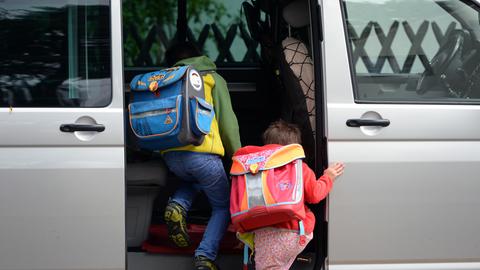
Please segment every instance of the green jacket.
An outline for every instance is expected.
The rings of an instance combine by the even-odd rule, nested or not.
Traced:
[[[216,71],[216,66],[212,60],[205,56],[198,56],[200,57],[195,57],[184,59],[176,63],[175,66],[182,65],[191,65],[200,72],[210,72],[215,80],[215,85],[212,90],[212,94],[214,103],[215,116],[217,120],[221,139],[223,145],[227,156],[229,159],[241,145],[238,122],[232,107],[229,93],[226,82]]]

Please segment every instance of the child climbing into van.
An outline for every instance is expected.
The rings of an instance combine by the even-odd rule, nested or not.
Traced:
[[[246,187],[248,191],[247,199],[242,195],[235,195],[240,192],[234,190],[235,183],[232,183],[231,212],[233,223],[237,225],[240,231],[239,238],[243,241],[248,243],[248,238],[252,236],[249,232],[253,232],[256,270],[271,269],[289,269],[298,254],[300,254],[312,238],[315,222],[315,216],[304,203],[316,204],[325,198],[331,189],[334,181],[344,172],[344,164],[336,163],[326,169],[321,177],[317,180],[314,173],[301,159],[304,155],[301,144],[301,135],[299,129],[295,125],[279,120],[271,124],[263,134],[264,147],[249,146],[239,149],[234,156],[234,167],[236,158],[240,167],[249,172],[249,176],[244,178]],[[275,210],[270,209],[268,214],[261,218],[258,214],[259,209],[264,209],[269,200],[276,202],[275,208],[287,204],[280,202],[271,196],[285,197],[286,196],[271,194],[265,195],[267,189],[272,193],[277,192],[272,190],[278,187],[285,189],[290,188],[294,190],[296,186],[303,187],[303,201],[297,199],[294,203],[298,203],[300,209],[292,210],[301,213],[302,219],[279,217],[287,220],[282,222],[255,229],[251,231],[249,229],[268,224],[267,219],[275,219],[271,213]],[[255,201],[261,203],[252,216],[244,219],[245,223],[237,222],[235,219],[240,212],[232,211],[239,208],[243,197],[249,203],[242,203],[251,207],[255,203],[254,196],[263,198]],[[297,175],[292,178],[303,177],[298,183],[268,178],[269,173],[280,177],[289,173],[288,170],[296,171],[288,175]],[[262,180],[260,191],[264,194],[251,195],[255,192],[254,185],[255,178]],[[292,162],[294,167],[287,168],[279,167]],[[260,173],[258,169],[271,170],[266,174]],[[279,162],[278,168],[273,164],[275,159]],[[232,167],[232,173],[235,179],[235,172],[236,168]],[[263,159],[262,154],[266,153],[267,159]],[[281,172],[271,171],[272,167]],[[241,211],[243,215],[247,211]],[[236,201],[240,202],[235,205]]]
[[[182,184],[171,197],[166,207],[164,216],[170,239],[179,247],[188,247],[191,243],[187,228],[186,220],[188,211],[199,190],[205,193],[212,209],[212,213],[202,240],[195,251],[194,266],[196,270],[214,270],[218,269],[215,263],[220,243],[229,223],[229,181],[223,166],[222,159],[225,155],[229,157],[241,146],[238,123],[232,107],[226,82],[216,71],[216,66],[211,59],[205,56],[190,42],[181,42],[172,46],[166,53],[167,62],[169,66],[182,66],[191,65],[202,74],[206,101],[214,106],[215,115],[209,132],[200,145],[190,145],[168,149],[162,152],[163,158],[169,168],[176,176],[182,180]]]

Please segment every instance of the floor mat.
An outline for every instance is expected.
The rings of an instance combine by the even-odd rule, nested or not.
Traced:
[[[152,225],[149,229],[149,235],[147,240],[143,243],[142,248],[145,252],[160,254],[193,254],[201,240],[206,229],[206,225],[187,224],[187,228],[192,244],[190,247],[184,248],[177,248],[168,238],[167,226],[163,224],[158,225]],[[220,245],[219,254],[237,254],[243,252],[243,245],[238,240],[235,235],[235,231],[232,226],[230,226],[224,236]]]

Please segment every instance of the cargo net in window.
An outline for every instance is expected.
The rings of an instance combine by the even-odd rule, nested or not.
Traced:
[[[311,127],[313,133],[315,130],[315,87],[313,67],[313,62],[304,43],[294,38],[289,37],[282,41],[282,46],[286,62],[294,74],[302,90]]]

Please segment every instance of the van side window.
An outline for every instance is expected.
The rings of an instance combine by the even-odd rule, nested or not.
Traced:
[[[176,38],[191,41],[220,67],[225,66],[258,66],[260,47],[257,42],[250,37],[244,16],[241,12],[242,1],[207,0],[203,1],[186,1],[186,18],[178,18],[180,13],[177,1],[169,1],[147,0],[138,1],[132,0],[123,0],[124,44],[125,67],[127,71],[135,68],[156,67],[165,67],[164,56],[166,51]],[[186,22],[186,27],[181,25]]]
[[[46,1],[1,0],[0,8],[0,107],[102,107],[110,104],[112,95],[111,78],[110,12],[108,0]]]
[[[380,102],[403,103],[480,103],[480,31],[479,8],[472,3],[456,0],[437,1],[433,0],[414,1],[408,0],[384,0],[380,1],[362,0],[342,0],[353,76],[356,102],[363,103]]]

